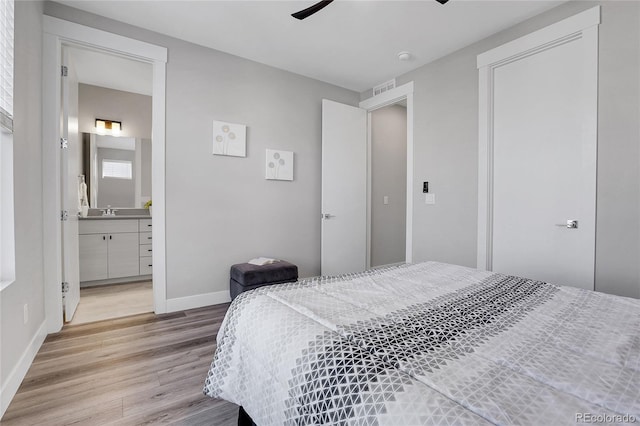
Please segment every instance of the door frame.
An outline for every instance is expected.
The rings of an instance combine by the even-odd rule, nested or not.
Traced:
[[[544,28],[488,51],[477,56],[477,67],[479,71],[479,113],[478,192],[478,227],[477,250],[477,269],[492,271],[493,261],[493,146],[493,92],[494,71],[504,65],[578,39],[583,39],[586,77],[592,83],[584,97],[583,154],[593,167],[592,181],[584,183],[593,187],[593,210],[594,220],[596,209],[596,183],[598,92],[598,26],[600,22],[600,6],[596,6]],[[595,233],[593,250],[595,250]]]
[[[60,218],[61,211],[60,188],[60,97],[61,89],[60,74],[62,45],[67,45],[92,49],[152,64],[153,71],[152,120],[152,198],[154,203],[153,228],[153,285],[154,313],[166,313],[166,265],[165,220],[165,98],[167,49],[162,47],[49,16],[43,16],[43,69],[42,139],[43,147],[42,169],[43,201],[43,226],[45,313],[48,334],[59,331],[63,326],[61,280],[61,264],[62,260]]]
[[[406,237],[405,262],[410,264],[413,260],[413,194],[414,160],[414,82],[412,81],[362,101],[358,104],[360,108],[367,110],[367,195],[367,242],[366,265],[367,269],[371,269],[371,189],[372,171],[371,152],[372,148],[371,133],[371,112],[378,109],[394,104],[406,99],[407,105],[407,150],[406,209]]]

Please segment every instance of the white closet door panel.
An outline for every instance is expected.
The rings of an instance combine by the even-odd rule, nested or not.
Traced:
[[[589,89],[584,70],[584,48],[582,39],[576,39],[496,68],[494,72],[493,177],[493,270],[559,284],[593,289],[595,237],[595,181],[594,146],[585,141],[584,132],[585,121],[584,98]],[[578,229],[566,228],[567,220],[578,220]]]

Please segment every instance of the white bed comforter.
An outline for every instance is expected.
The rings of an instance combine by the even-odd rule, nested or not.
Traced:
[[[640,422],[640,301],[435,262],[429,262],[364,272],[359,274],[266,287],[240,295],[230,306],[217,338],[218,346],[205,385],[205,394],[242,405],[258,425],[326,425],[523,424],[542,425]]]

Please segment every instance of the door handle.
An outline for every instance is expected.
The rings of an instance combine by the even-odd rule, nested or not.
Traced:
[[[322,219],[329,219],[335,217],[335,215],[324,213],[322,213],[321,216]]]
[[[578,221],[576,220],[568,220],[567,219],[566,224],[555,224],[555,226],[561,227],[565,227],[571,229],[577,229],[578,227]]]

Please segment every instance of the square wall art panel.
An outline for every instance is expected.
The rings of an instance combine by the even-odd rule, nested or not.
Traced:
[[[242,157],[246,157],[246,126],[242,124],[235,124],[213,120],[213,155],[220,155]]]
[[[266,152],[266,179],[271,180],[282,180],[293,181],[294,152],[268,149],[267,149]]]

